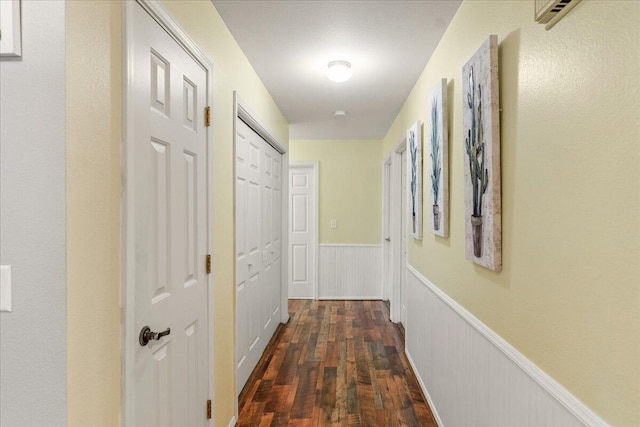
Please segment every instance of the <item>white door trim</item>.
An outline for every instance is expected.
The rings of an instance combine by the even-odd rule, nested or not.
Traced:
[[[407,265],[402,265],[402,235],[401,222],[402,209],[401,202],[402,180],[401,176],[402,160],[402,154],[406,149],[406,137],[404,134],[395,146],[387,156],[383,165],[388,161],[391,161],[390,192],[390,206],[400,206],[400,209],[389,209],[390,225],[389,236],[391,240],[392,264],[391,268],[392,274],[392,287],[390,295],[390,318],[395,323],[401,322],[401,297],[400,286],[402,270]]]
[[[391,184],[391,180],[393,173],[392,153],[390,153],[382,160],[382,187],[383,191],[382,206],[382,211],[383,215],[382,222],[382,230],[381,234],[383,239],[382,245],[383,249],[382,272],[382,279],[383,287],[382,294],[383,300],[391,301],[393,288],[393,280],[390,280],[393,273],[393,265],[387,265],[387,258],[390,257],[393,259],[393,255],[391,243],[391,231],[392,227],[391,218],[391,195],[392,191]],[[389,242],[389,246],[385,246],[385,242]],[[387,166],[389,171],[387,174]]]
[[[136,3],[132,1],[123,2],[122,11],[122,19],[123,55],[122,70],[124,77],[122,108],[122,149],[121,156],[123,180],[122,206],[121,211],[122,311],[124,318],[121,323],[121,370],[122,374],[121,421],[123,426],[131,426],[135,424],[133,403],[134,381],[134,347],[137,343],[138,331],[135,330],[135,281],[135,262],[129,262],[127,257],[135,255],[134,235],[135,236],[133,211],[128,207],[134,205],[133,142],[129,139],[133,129],[133,56],[134,52],[133,39],[133,19]],[[156,0],[136,0],[139,5],[198,63],[207,71],[207,86],[206,91],[207,105],[211,105],[213,98],[213,65],[188,35]],[[213,404],[215,403],[214,388],[214,344],[213,340],[214,322],[214,284],[213,275],[209,273],[207,277],[208,299],[208,358],[209,362],[208,391]],[[207,252],[213,254],[213,226],[212,222],[213,186],[212,168],[213,164],[213,128],[208,128],[206,136],[207,144]],[[214,426],[214,420],[210,419],[209,426]]]
[[[289,155],[286,147],[262,122],[249,106],[235,90],[233,96],[233,187],[234,203],[233,207],[234,229],[234,242],[233,246],[234,260],[234,285],[236,268],[235,261],[236,248],[235,243],[235,228],[236,208],[235,204],[236,186],[236,176],[237,120],[240,119],[256,132],[263,139],[282,155],[281,176],[282,182],[287,176],[287,185],[281,184],[282,199],[281,256],[281,294],[280,303],[281,323],[289,322],[288,305],[288,250],[282,250],[288,247],[288,213],[288,193]],[[238,398],[234,399],[235,409],[234,420],[239,419]],[[237,329],[235,323],[235,314],[238,309],[234,300],[234,339],[236,339]],[[234,367],[234,391],[237,386],[236,372]],[[234,345],[234,361],[238,359]]]
[[[234,101],[235,117],[239,118],[244,122],[281,154],[287,153],[287,149],[282,142],[265,127],[257,117],[257,116],[243,100],[235,90],[234,93]]]
[[[319,266],[319,161],[310,161],[306,162],[302,161],[294,161],[289,164],[289,169],[294,168],[312,168],[315,182],[314,190],[315,212],[314,237],[315,255],[314,259],[315,267],[315,281],[313,293],[313,299],[318,299]],[[290,185],[288,173],[287,175],[287,187]],[[287,237],[287,253],[288,251],[288,239]],[[287,236],[288,234],[288,227],[287,229]],[[288,270],[288,264],[287,266],[287,272]],[[287,296],[288,294],[288,288],[287,290]],[[287,279],[287,284],[289,283]]]

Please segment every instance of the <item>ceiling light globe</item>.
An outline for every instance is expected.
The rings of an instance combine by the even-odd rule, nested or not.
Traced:
[[[329,80],[340,83],[349,80],[352,74],[351,68],[351,64],[346,61],[338,60],[340,61],[333,61],[328,64],[327,70],[326,74]]]

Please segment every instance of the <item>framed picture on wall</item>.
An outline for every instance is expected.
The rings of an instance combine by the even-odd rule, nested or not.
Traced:
[[[409,230],[412,237],[418,240],[422,240],[422,146],[421,123],[418,121],[407,130],[407,147],[408,151],[407,160],[407,174],[409,194],[409,204],[408,208],[409,214]]]
[[[498,60],[498,44],[496,35],[491,35],[464,66],[462,72],[463,112],[465,221],[465,247],[467,259],[495,271],[502,271],[501,247],[501,188]]]
[[[447,79],[441,79],[428,97],[429,118],[428,127],[425,131],[427,138],[428,155],[426,157],[426,167],[429,175],[428,184],[431,203],[430,202],[427,210],[429,218],[430,229],[432,233],[442,237],[447,237],[449,232],[449,211],[448,207],[449,201],[448,174],[448,131],[447,108]]]
[[[21,30],[21,7],[20,0],[0,0],[0,56],[7,57],[18,57],[22,55]]]

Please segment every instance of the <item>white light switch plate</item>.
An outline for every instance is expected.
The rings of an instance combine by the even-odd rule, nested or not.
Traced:
[[[337,228],[337,220],[335,219],[331,219],[330,223],[330,227],[333,228]]]
[[[0,268],[0,312],[11,312],[12,310],[11,278],[11,265],[2,265]]]

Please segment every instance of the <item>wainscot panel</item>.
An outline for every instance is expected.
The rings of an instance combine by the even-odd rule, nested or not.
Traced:
[[[351,244],[319,244],[319,272],[318,299],[353,299],[357,300],[374,299],[382,299],[382,245]]]
[[[440,425],[452,426],[469,425],[514,426],[607,426],[605,422],[543,371],[413,268],[407,265],[408,319],[406,327],[406,352],[422,388]]]

